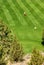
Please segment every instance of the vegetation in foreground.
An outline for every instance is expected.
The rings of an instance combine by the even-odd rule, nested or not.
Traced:
[[[44,59],[42,55],[38,50],[34,49],[32,53],[31,59],[29,65],[42,65],[44,61]]]
[[[0,65],[4,65],[6,61],[7,63],[8,60],[13,61],[17,61],[22,60],[23,54],[22,46],[20,45],[15,36],[11,35],[11,32],[6,25],[5,26],[1,20],[0,22]]]
[[[1,21],[0,22],[0,65],[5,65],[9,62],[7,61],[10,60],[10,62],[17,61],[22,61],[23,57],[23,51],[22,44],[21,46],[15,36],[12,35],[11,32],[7,26]],[[44,63],[44,58],[42,56],[40,52],[35,49],[34,49],[32,53],[31,60],[30,59],[30,64],[28,65],[42,65],[43,61]]]

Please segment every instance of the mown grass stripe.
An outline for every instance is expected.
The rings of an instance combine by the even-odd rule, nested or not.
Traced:
[[[29,4],[25,1],[24,3],[26,7],[26,4],[31,13],[34,11],[34,14],[38,14],[36,12],[36,10],[35,12],[32,6],[29,5],[31,4]],[[22,1],[23,1],[24,0],[22,0]],[[33,14],[32,13],[32,15],[33,15]],[[37,15],[37,16],[38,16],[39,15]],[[36,20],[37,20],[37,19],[36,18]]]
[[[30,5],[30,3],[29,5],[26,1],[22,0],[22,1],[26,7],[30,10],[30,12],[39,23],[40,21],[40,25],[43,26],[44,26],[43,24],[44,20],[39,17],[38,15]],[[41,23],[41,21],[42,21],[42,22]]]
[[[13,30],[14,29],[9,25],[9,21],[8,21],[2,8],[1,6],[0,13],[0,20],[4,22],[4,23],[8,25],[6,26],[9,26],[9,29]],[[12,30],[12,34],[13,34],[13,32]]]
[[[20,1],[18,1],[21,5],[22,5]],[[36,35],[39,35],[37,33],[36,33]],[[35,37],[35,34],[33,34],[34,35]],[[25,10],[26,10],[26,9],[25,8]],[[37,36],[36,36],[36,37],[37,37]]]
[[[21,23],[20,23],[18,18],[13,10],[10,6],[8,2],[6,1],[8,0],[4,0],[3,2],[6,7],[7,8],[9,12],[12,17],[12,18],[14,21],[15,25],[20,26],[21,26]],[[18,23],[19,23],[19,24],[18,25]]]
[[[44,3],[44,0],[39,0],[43,3]]]
[[[36,0],[39,5],[43,8],[44,8],[44,2],[39,1],[41,0]]]
[[[13,0],[8,0],[8,2],[11,6],[11,7],[15,12],[18,17],[20,22],[21,22],[22,25],[27,25],[26,21],[25,20],[22,16],[19,11],[15,6],[12,1]],[[11,3],[12,3],[12,4],[11,5]]]
[[[28,38],[26,37],[27,34],[25,35],[25,38]],[[20,34],[22,33],[23,34],[24,32],[23,33],[22,32]],[[17,3],[15,2],[15,3]],[[18,35],[20,35],[18,34]],[[26,32],[25,33],[26,33]],[[23,36],[24,37],[24,36]],[[24,39],[24,38],[23,39]]]
[[[8,21],[2,9],[2,7],[0,7],[0,16],[1,20],[7,23],[8,25]]]
[[[18,4],[24,9],[26,9],[24,10],[28,12],[27,15],[29,12],[29,11],[20,0],[19,1],[17,0]],[[27,17],[30,18],[30,19],[32,23],[33,17],[31,15]],[[33,25],[35,25],[35,22],[33,22]],[[21,6],[20,4],[21,2]]]
[[[30,8],[29,5],[25,7],[29,8],[27,7],[29,7],[30,11],[31,9],[30,10],[31,6]],[[41,27],[40,27],[39,30],[43,28]],[[37,33],[39,36],[40,32],[39,31],[39,34]],[[26,1],[22,2],[24,3]],[[25,5],[27,3],[23,4]],[[35,14],[34,12],[33,14]],[[33,11],[32,10],[32,12],[33,12]],[[33,22],[34,22],[34,21],[33,20]],[[39,21],[38,20],[38,22],[39,22]],[[38,26],[39,28],[39,25]],[[34,31],[34,33],[35,33],[35,32]]]
[[[16,7],[20,11],[20,14],[22,14],[22,16],[28,24],[29,29],[30,27],[33,27],[34,25],[32,25],[33,23],[31,22],[31,20],[29,19],[28,15],[27,16],[24,16],[25,7],[24,8],[20,7],[20,6],[16,0],[13,0],[13,2],[15,4]],[[27,14],[27,11],[26,14]],[[31,25],[32,25],[32,26]],[[30,27],[29,26],[30,26]]]
[[[29,10],[27,10],[27,9],[20,0],[19,1],[17,0],[18,3],[21,8],[24,9],[24,11],[28,14],[29,13]],[[35,23],[32,23],[33,25],[35,25]],[[33,21],[31,19],[30,20]],[[21,5],[20,5],[21,2]],[[29,16],[28,16],[29,19]],[[31,15],[30,15],[31,16]],[[31,18],[31,17],[30,18]],[[29,21],[30,22],[30,21]]]
[[[14,27],[15,25],[15,24],[10,14],[9,13],[9,12],[5,5],[4,4],[2,8],[3,10],[5,15],[8,21],[10,26],[12,26],[12,23]],[[11,23],[10,24],[10,22],[11,22]]]
[[[25,9],[28,13],[27,12],[28,16],[32,23],[33,23],[33,25],[38,26],[39,25],[39,27],[41,27],[35,18],[33,16],[30,12],[29,10],[28,7],[26,8],[26,6],[24,6],[24,4],[21,2],[21,0],[19,0],[19,1],[17,0],[20,6],[20,2],[22,6],[24,6],[25,7]],[[31,14],[29,15],[29,13]],[[34,23],[33,21],[35,21]],[[23,8],[23,7],[22,7]]]
[[[34,5],[44,14],[44,8],[41,7],[37,1],[31,0],[31,3],[32,1]]]
[[[29,39],[29,36],[27,36],[27,34],[25,35],[25,39],[27,38],[27,39]],[[21,37],[24,35],[20,36]],[[33,38],[31,37],[31,39]],[[24,36],[23,39],[24,39]],[[18,34],[18,35],[20,35]],[[16,2],[15,2],[16,3]],[[25,33],[26,33],[26,32]],[[21,33],[20,33],[21,34]],[[22,34],[23,34],[23,33]],[[30,33],[29,33],[30,34]],[[27,36],[27,37],[26,36]]]
[[[38,33],[37,34],[33,34],[33,38],[35,35],[39,35]],[[18,2],[20,3],[19,0]],[[35,33],[34,31],[33,33]],[[35,36],[37,37],[39,36]]]
[[[33,8],[40,18],[44,19],[44,14],[34,5],[31,1],[27,0],[25,1],[29,4],[30,2],[30,6]]]
[[[31,2],[42,12],[42,14],[44,14],[43,12],[44,8],[42,8],[38,2],[32,0]],[[43,27],[44,27],[44,16],[42,16],[43,17],[43,19],[42,18],[40,23],[42,24]],[[39,15],[40,16],[41,14]],[[41,10],[40,9],[41,8]],[[42,11],[41,10],[42,10]]]

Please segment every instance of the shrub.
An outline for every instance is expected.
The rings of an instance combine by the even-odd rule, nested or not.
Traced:
[[[38,52],[35,48],[32,53],[31,60],[30,59],[30,64],[28,65],[42,65],[43,61],[43,58],[39,51]]]
[[[23,56],[23,52],[22,47],[18,42],[16,39],[16,37],[14,37],[11,33],[11,32],[5,24],[1,21],[0,22],[0,65],[6,63],[4,62],[8,61],[8,59],[16,61],[14,60],[18,61],[16,60],[21,60]]]
[[[22,47],[18,42],[16,39],[16,36],[12,44],[10,50],[11,48],[10,53],[10,59],[14,61],[19,61],[20,60],[21,61],[23,57],[23,51]]]

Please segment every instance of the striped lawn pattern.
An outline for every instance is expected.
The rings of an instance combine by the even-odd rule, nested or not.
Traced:
[[[3,20],[9,27],[12,31],[12,35],[13,34],[15,33],[19,40],[23,45],[23,46],[25,53],[30,52],[31,52],[34,47],[35,47],[41,50],[44,50],[44,49],[41,44],[40,41],[41,43],[41,38],[42,30],[44,27],[44,0],[0,0],[0,20]],[[36,25],[37,29],[35,31],[34,28]],[[26,12],[26,16],[24,16],[24,12]]]

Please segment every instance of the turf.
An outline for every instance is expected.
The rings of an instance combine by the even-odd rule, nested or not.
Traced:
[[[25,53],[32,52],[32,49],[36,47],[37,49],[44,50],[44,48],[41,44],[42,30],[44,27],[44,0],[0,0],[0,20],[4,21],[4,24],[5,22],[10,29],[11,29],[13,35],[14,34],[15,34],[20,42],[22,43],[24,50]],[[37,29],[35,31],[34,28],[36,25]],[[24,16],[24,12],[26,12],[26,16]]]

